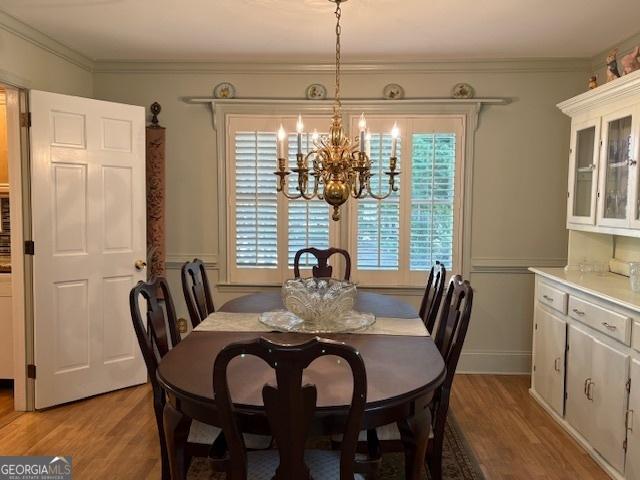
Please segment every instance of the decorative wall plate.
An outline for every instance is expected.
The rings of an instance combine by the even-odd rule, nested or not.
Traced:
[[[324,85],[315,83],[317,84],[312,84],[308,86],[305,92],[306,98],[310,100],[322,100],[326,99],[327,93],[326,87]]]
[[[383,95],[385,99],[393,100],[402,99],[404,96],[404,91],[403,87],[398,84],[392,83],[385,86],[383,90]]]
[[[230,83],[226,82],[223,82],[215,86],[214,91],[214,97],[220,99],[230,99],[235,98],[236,91],[234,86]]]
[[[474,90],[472,86],[466,83],[457,83],[452,89],[452,98],[459,99],[470,99],[474,97]]]

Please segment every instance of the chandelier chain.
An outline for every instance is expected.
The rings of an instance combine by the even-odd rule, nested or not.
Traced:
[[[340,76],[341,62],[341,27],[340,23],[341,17],[341,11],[340,0],[336,1],[336,5],[335,15],[337,20],[335,32],[336,34],[336,67],[335,90],[335,96],[336,106],[339,112],[341,108]]]

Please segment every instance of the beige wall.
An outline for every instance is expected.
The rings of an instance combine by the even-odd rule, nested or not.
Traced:
[[[533,293],[533,277],[525,271],[528,265],[563,265],[566,258],[565,206],[569,120],[558,111],[555,104],[580,92],[583,88],[588,69],[577,71],[516,71],[499,65],[496,72],[465,71],[465,65],[458,65],[459,73],[427,72],[406,73],[396,72],[347,73],[344,78],[344,96],[351,98],[380,98],[383,86],[393,81],[403,85],[408,97],[446,97],[455,83],[465,81],[473,85],[478,97],[508,97],[510,105],[486,107],[482,110],[476,141],[472,221],[471,280],[477,292],[474,314],[461,369],[480,371],[528,371],[530,358]],[[178,261],[196,255],[214,261],[218,254],[217,219],[216,170],[216,139],[209,106],[186,103],[182,98],[190,96],[210,96],[214,86],[221,81],[229,81],[235,85],[239,97],[261,97],[302,98],[307,85],[318,81],[330,87],[332,74],[288,73],[237,73],[197,72],[139,71],[97,72],[94,78],[95,98],[147,106],[155,100],[162,104],[161,124],[167,127],[167,245],[172,268],[169,274],[181,315],[186,313],[180,296]],[[217,305],[241,292],[224,290],[215,292]],[[400,292],[416,305],[420,298],[411,292]],[[126,70],[141,70],[146,66],[127,65]],[[213,264],[210,272],[216,278],[217,272]]]
[[[90,61],[67,49],[35,31],[0,12],[0,82],[5,82],[20,87],[73,95],[91,97],[93,93],[93,75]],[[24,34],[29,33],[29,41]],[[16,33],[21,30],[21,34]]]

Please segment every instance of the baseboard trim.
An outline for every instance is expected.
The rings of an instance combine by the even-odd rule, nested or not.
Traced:
[[[472,374],[502,374],[511,375],[530,374],[531,368],[531,357],[532,353],[529,351],[475,351],[471,350],[462,352],[457,371],[457,373]]]

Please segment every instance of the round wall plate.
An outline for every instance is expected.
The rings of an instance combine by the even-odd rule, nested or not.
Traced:
[[[327,93],[326,87],[321,84],[316,83],[308,86],[305,92],[306,98],[310,100],[322,100],[326,99]]]
[[[214,91],[214,97],[220,99],[230,99],[235,98],[235,87],[231,83],[223,82],[215,86]]]
[[[452,88],[452,92],[451,94],[453,98],[458,99],[470,99],[474,97],[474,90],[472,86],[466,83],[458,83]]]
[[[403,87],[398,84],[392,83],[385,86],[383,90],[383,95],[385,99],[393,100],[402,99],[404,96],[404,91]]]

